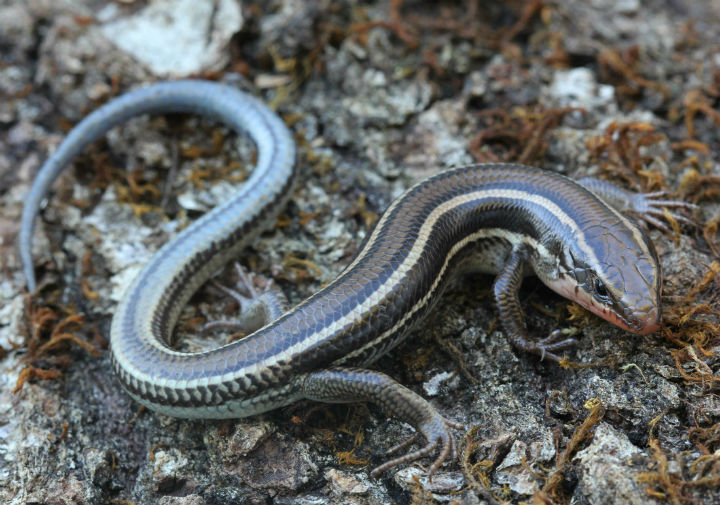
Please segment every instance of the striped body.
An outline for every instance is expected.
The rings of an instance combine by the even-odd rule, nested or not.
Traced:
[[[604,205],[597,197],[565,177],[522,166],[483,165],[460,168],[434,177],[415,186],[390,207],[355,260],[335,281],[272,323],[241,340],[199,355],[171,351],[164,345],[177,313],[141,311],[142,303],[122,304],[113,324],[113,353],[116,371],[134,397],[157,411],[180,417],[240,417],[265,411],[303,398],[302,379],[305,373],[339,365],[367,365],[394,347],[429,310],[455,272],[473,270],[497,274],[513,247],[523,243],[531,251],[530,266],[549,286],[569,284],[571,265],[586,257],[585,263],[597,262],[597,252],[607,248],[624,248],[635,252],[638,239],[648,248],[643,255],[653,259],[654,251],[638,229],[625,226],[624,218]],[[637,265],[643,279],[647,280],[648,304],[657,291],[657,265],[647,262]],[[135,328],[152,325],[157,332],[141,332]],[[126,298],[141,301],[140,296]]]
[[[388,208],[357,257],[336,280],[305,301],[240,341],[203,353],[182,353],[168,346],[179,314],[191,296],[215,271],[242,251],[262,229],[270,225],[287,201],[297,179],[294,142],[284,123],[258,100],[227,86],[201,81],[160,83],[129,93],[104,105],[78,124],[41,169],[26,200],[19,239],[21,256],[30,291],[36,290],[31,251],[34,218],[53,180],[81,149],[119,123],[140,113],[190,112],[216,119],[233,129],[248,132],[258,146],[258,164],[241,191],[191,225],[158,252],[128,288],[113,317],[111,335],[112,365],[124,386],[137,401],[161,413],[186,418],[231,418],[253,415],[305,398],[330,402],[372,401],[414,426],[429,441],[425,447],[381,465],[375,473],[441,449],[430,475],[455,448],[447,427],[454,426],[421,397],[380,372],[347,367],[368,365],[397,345],[428,312],[455,274],[467,271],[498,273],[494,286],[496,304],[509,341],[519,349],[559,362],[558,352],[575,343],[574,339],[530,339],[524,324],[518,293],[523,276],[534,273],[552,289],[627,330],[644,334],[659,328],[660,270],[654,248],[644,232],[583,186],[560,175],[519,165],[495,164],[468,166],[442,173],[416,184]],[[641,199],[638,204],[656,216],[660,205],[683,206],[678,202]],[[592,182],[594,192],[624,195],[600,182]]]

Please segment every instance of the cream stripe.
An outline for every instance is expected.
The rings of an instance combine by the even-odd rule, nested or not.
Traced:
[[[334,363],[336,365],[360,355],[366,350],[376,346],[386,339],[401,327],[418,311],[426,306],[436,291],[453,257],[464,247],[468,244],[474,241],[494,237],[501,237],[507,239],[511,244],[516,245],[523,243],[533,248],[539,252],[541,256],[549,254],[544,246],[530,237],[526,235],[511,232],[507,230],[494,228],[496,229],[484,229],[470,235],[465,238],[454,245],[449,252],[441,269],[427,293],[403,317],[398,323],[378,337],[364,346],[348,354]]]

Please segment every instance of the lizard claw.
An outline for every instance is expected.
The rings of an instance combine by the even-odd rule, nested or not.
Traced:
[[[668,191],[656,191],[658,192],[632,194],[630,205],[631,211],[648,224],[657,228],[666,233],[671,232],[668,227],[661,219],[669,217],[683,224],[690,226],[695,226],[698,224],[693,220],[678,212],[677,210],[683,210],[691,212],[697,211],[700,208],[694,204],[677,200],[660,199],[668,195]]]
[[[427,471],[429,480],[432,481],[432,477],[442,464],[449,457],[454,460],[457,456],[455,437],[449,432],[449,428],[464,429],[463,425],[447,419],[436,413],[432,418],[418,427],[419,431],[409,438],[388,450],[386,454],[391,455],[409,446],[418,440],[423,435],[427,441],[426,445],[419,449],[386,462],[372,470],[371,475],[374,479],[385,471],[396,466],[419,459],[440,448],[438,456]]]
[[[248,333],[256,330],[280,316],[286,309],[287,303],[283,296],[272,290],[272,279],[262,291],[256,288],[252,278],[239,263],[234,263],[235,268],[238,278],[235,288],[230,288],[213,281],[213,285],[218,289],[235,300],[240,305],[240,314],[237,318],[217,320],[206,323],[200,330],[204,333],[219,330]]]
[[[547,337],[538,341],[535,346],[534,353],[541,355],[541,361],[547,358],[552,361],[559,362],[563,358],[554,353],[557,351],[563,350],[578,344],[578,341],[573,337],[565,338],[564,330],[556,329]]]

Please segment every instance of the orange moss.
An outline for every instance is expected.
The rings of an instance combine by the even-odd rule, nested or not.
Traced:
[[[638,68],[640,61],[640,48],[637,46],[632,46],[622,51],[612,48],[603,49],[599,52],[597,59],[601,72],[605,73],[607,78],[611,79],[616,76],[621,82],[615,84],[616,92],[621,95],[631,96],[635,95],[643,89],[649,89],[660,93],[667,99],[670,95],[669,89],[665,84],[650,80],[642,76]]]
[[[635,188],[654,189],[666,189],[666,184],[659,173],[645,170],[653,159],[642,153],[641,148],[663,141],[666,137],[662,134],[656,133],[653,126],[647,123],[637,122],[622,123],[612,122],[602,135],[590,138],[586,143],[591,163],[597,163],[602,172],[611,177],[617,176],[631,183]]]
[[[695,138],[694,120],[698,113],[702,113],[712,120],[716,126],[720,126],[720,112],[716,111],[712,106],[712,101],[708,94],[700,89],[695,89],[687,92],[683,100],[683,104],[685,109],[685,125],[689,139]]]
[[[78,314],[69,314],[61,320],[59,315],[53,310],[48,307],[35,308],[29,295],[26,300],[26,308],[27,326],[29,333],[27,340],[28,351],[23,360],[25,366],[19,375],[13,392],[19,392],[25,383],[32,378],[39,378],[45,380],[53,380],[61,377],[61,370],[72,364],[72,358],[67,345],[69,343],[81,348],[86,352],[96,357],[100,355],[98,348],[93,344],[77,335],[84,322],[83,316]]]
[[[683,503],[693,503],[697,501],[687,494],[688,488],[699,487],[715,487],[720,485],[720,454],[703,454],[688,465],[681,454],[675,455],[676,470],[671,470],[668,458],[660,445],[658,439],[651,436],[648,444],[650,448],[654,466],[653,471],[643,472],[638,475],[638,481],[648,485],[647,494],[659,499],[667,500],[676,505]]]
[[[567,466],[569,465],[573,455],[580,447],[583,442],[591,439],[591,429],[603,418],[605,411],[604,406],[598,402],[595,402],[586,418],[574,431],[565,449],[557,455],[555,467],[548,476],[542,488],[534,494],[533,498],[534,502],[567,503],[568,499],[564,494],[560,488]]]
[[[514,108],[510,114],[504,109],[490,109],[482,111],[478,114],[479,118],[487,122],[487,126],[483,128],[470,140],[468,149],[478,162],[514,162],[526,164],[530,164],[542,158],[547,148],[546,136],[553,129],[557,127],[564,116],[571,112],[584,112],[583,109],[573,107],[536,111],[526,108]],[[490,149],[496,147],[497,154]]]

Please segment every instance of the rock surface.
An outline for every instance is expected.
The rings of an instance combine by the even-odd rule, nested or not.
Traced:
[[[277,0],[269,2],[154,0],[139,2],[0,0],[0,333],[0,503],[322,504],[437,503],[720,503],[720,405],[716,393],[719,365],[717,236],[710,225],[720,217],[720,9],[715,2],[663,1],[374,2]],[[249,91],[276,107],[298,139],[300,166],[307,173],[277,225],[239,259],[265,282],[272,278],[295,304],[334,278],[351,260],[381,212],[413,182],[451,166],[478,161],[519,161],[577,177],[599,174],[634,190],[670,189],[674,197],[699,202],[698,228],[682,227],[678,235],[651,230],[664,270],[665,328],[655,336],[637,337],[583,315],[569,321],[566,302],[529,278],[521,296],[532,333],[544,336],[557,327],[578,329],[580,344],[567,355],[583,367],[566,369],[513,350],[500,328],[488,293],[493,279],[477,275],[462,279],[406,344],[373,365],[429,398],[444,415],[470,428],[457,459],[445,463],[430,482],[420,467],[424,460],[370,479],[369,470],[385,460],[384,452],[407,437],[411,429],[374,407],[301,404],[264,415],[232,422],[176,420],[138,408],[111,373],[106,339],[115,305],[133,276],[162,244],[241,185],[252,165],[253,142],[195,117],[136,118],[87,150],[57,183],[36,229],[34,255],[42,291],[28,302],[15,243],[23,200],[38,168],[75,122],[115,95],[168,76],[213,78]],[[206,286],[183,312],[178,332],[184,350],[204,349],[224,342],[226,337],[199,338],[196,329],[203,320],[232,316],[233,303]],[[230,267],[221,279],[234,279]]]

